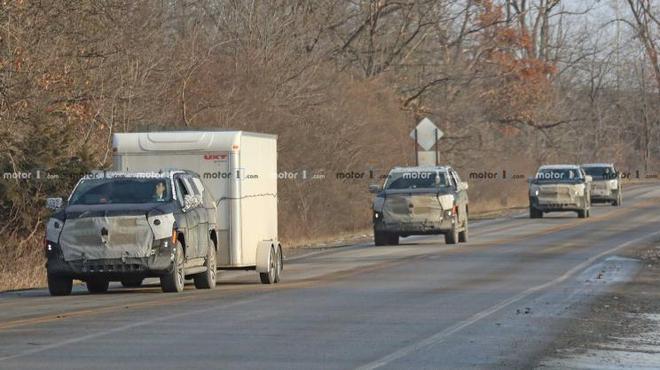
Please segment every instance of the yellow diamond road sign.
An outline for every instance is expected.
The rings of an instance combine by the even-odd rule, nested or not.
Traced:
[[[415,131],[417,131],[416,135],[417,137],[417,143],[423,148],[428,151],[432,148],[436,141],[440,139],[444,134],[430,119],[426,118],[420,121],[416,128],[411,131],[410,136],[414,141],[415,137]]]

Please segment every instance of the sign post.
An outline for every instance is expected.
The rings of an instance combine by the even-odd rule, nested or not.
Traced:
[[[439,165],[439,149],[437,143],[445,134],[428,118],[422,119],[409,135],[415,140],[415,158],[416,166],[424,165],[431,166]],[[421,146],[424,150],[422,151],[417,150],[417,145]],[[430,151],[435,144],[435,152]]]

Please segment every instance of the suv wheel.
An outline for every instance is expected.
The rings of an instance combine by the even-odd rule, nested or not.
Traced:
[[[121,283],[123,287],[130,288],[136,288],[141,286],[143,281],[143,278],[139,277],[137,278],[127,278],[121,279]]]
[[[194,275],[194,284],[197,289],[211,289],[215,288],[216,282],[217,265],[216,262],[216,253],[213,242],[209,240],[210,243],[208,248],[206,260],[205,265],[207,267],[207,271]]]
[[[385,232],[374,230],[374,244],[377,246],[383,246],[388,244],[388,236],[386,232]]]
[[[91,279],[86,281],[86,286],[89,293],[94,294],[103,293],[107,292],[107,291],[109,287],[109,281],[105,279],[100,279],[96,278],[98,279]]]
[[[459,234],[458,229],[456,224],[458,220],[456,220],[453,225],[451,230],[449,233],[445,234],[445,243],[448,244],[457,244],[459,240]]]
[[[271,284],[275,283],[277,264],[278,266],[277,257],[273,247],[270,251],[270,261],[268,271],[265,273],[260,273],[260,279],[263,284]]]
[[[543,217],[543,212],[531,206],[530,206],[529,210],[530,214],[530,218],[534,219]]]
[[[49,291],[52,296],[63,296],[70,295],[72,291],[72,285],[73,279],[65,277],[58,276],[50,274],[49,273],[47,277],[48,283],[48,287]]]
[[[177,241],[172,270],[165,275],[160,277],[161,287],[163,292],[179,292],[183,291],[184,287],[185,280],[184,267],[184,257],[183,248],[181,243]]]
[[[458,238],[460,243],[461,242],[464,243],[468,242],[469,238],[468,223],[469,222],[466,218],[464,225],[463,231],[459,232]]]

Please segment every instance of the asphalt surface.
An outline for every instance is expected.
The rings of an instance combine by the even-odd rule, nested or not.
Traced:
[[[579,306],[636,274],[638,261],[617,257],[617,252],[654,243],[660,238],[660,185],[627,187],[623,207],[595,206],[590,219],[577,219],[574,213],[552,214],[534,221],[524,215],[474,222],[470,228],[470,243],[458,246],[445,245],[442,236],[404,238],[399,246],[378,247],[364,244],[307,253],[287,260],[282,283],[271,287],[259,284],[255,272],[225,272],[214,291],[195,290],[190,283],[182,294],[163,294],[155,283],[135,290],[113,286],[108,294],[90,295],[79,285],[70,297],[51,297],[42,289],[0,294],[0,369],[237,369],[273,369],[528,368],[537,366],[555,337],[565,329],[567,318],[581,315]]]

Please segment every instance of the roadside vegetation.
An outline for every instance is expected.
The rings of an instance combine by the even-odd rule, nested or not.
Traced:
[[[615,161],[620,168],[652,173],[658,169],[660,81],[658,5],[650,0],[567,1],[549,0],[359,0],[267,1],[209,0],[160,1],[96,0],[39,2],[4,1],[0,6],[0,213],[0,290],[42,285],[44,277],[42,247],[45,197],[68,194],[81,172],[112,165],[112,133],[151,130],[237,129],[279,134],[279,170],[288,173],[279,182],[280,234],[287,244],[366,229],[371,222],[367,185],[394,165],[414,165],[414,149],[408,133],[421,118],[429,117],[446,133],[439,148],[441,161],[451,163],[470,184],[471,210],[475,212],[526,205],[526,179],[541,162]],[[469,178],[469,174],[485,171],[500,175]]]

